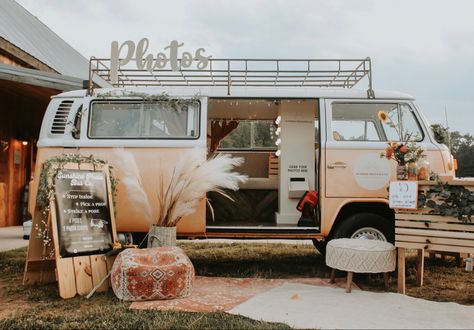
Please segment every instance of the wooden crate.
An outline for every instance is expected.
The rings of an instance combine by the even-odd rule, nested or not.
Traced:
[[[417,286],[423,286],[424,258],[425,251],[433,251],[449,253],[453,253],[474,254],[474,223],[464,223],[454,217],[436,215],[429,213],[433,210],[429,208],[414,210],[396,210],[395,219],[395,245],[398,251],[398,291],[405,294],[405,249],[414,249],[418,250],[417,271]],[[474,180],[453,180],[448,183],[451,185],[461,185],[472,191],[474,188]],[[436,183],[428,181],[419,181],[419,191],[426,191]]]
[[[474,223],[465,224],[461,222],[456,218],[452,217],[427,214],[414,213],[397,213],[395,216],[395,235],[396,247],[452,252],[465,253],[474,253]]]

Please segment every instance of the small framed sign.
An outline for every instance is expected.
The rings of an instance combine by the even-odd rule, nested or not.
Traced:
[[[389,194],[389,207],[399,209],[417,209],[418,199],[418,181],[394,181],[390,183]]]

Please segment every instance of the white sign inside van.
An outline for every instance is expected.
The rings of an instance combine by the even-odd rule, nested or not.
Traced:
[[[173,72],[188,68],[193,64],[193,61],[197,61],[196,67],[200,70],[205,69],[208,65],[211,56],[204,56],[205,48],[199,48],[193,53],[186,51],[179,54],[179,48],[185,44],[175,40],[171,41],[169,45],[164,48],[164,52],[159,52],[155,55],[148,52],[149,41],[147,38],[143,38],[136,44],[129,39],[121,44],[117,41],[111,42],[111,52],[110,79],[112,83],[116,83],[119,69],[134,60],[137,70],[146,70],[152,73],[156,69],[162,69],[169,66]],[[182,57],[179,59],[179,55]]]

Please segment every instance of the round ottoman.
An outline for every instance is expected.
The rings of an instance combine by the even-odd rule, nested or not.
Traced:
[[[348,272],[346,288],[346,292],[351,292],[351,288],[353,273],[384,273],[384,277],[386,289],[388,289],[388,272],[395,271],[396,261],[396,253],[395,246],[390,243],[377,240],[361,239],[353,239],[343,238],[341,239],[334,239],[328,242],[326,253],[326,265],[332,268],[331,277],[331,283],[334,283],[335,273],[335,269],[346,271]]]
[[[116,296],[120,299],[131,301],[183,298],[190,295],[194,283],[195,273],[193,265],[182,249],[175,247],[164,247],[141,249],[127,249],[121,252],[117,257],[113,265],[111,272],[111,282],[112,288]]]

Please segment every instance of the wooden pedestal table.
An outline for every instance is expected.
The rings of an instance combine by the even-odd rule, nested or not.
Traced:
[[[390,243],[377,240],[359,239],[350,239],[345,238],[332,240],[327,244],[326,257],[326,264],[332,268],[331,277],[331,282],[334,282],[336,269],[347,271],[348,273],[347,277],[346,292],[350,293],[352,284],[353,273],[384,273],[385,287],[388,291],[388,272],[394,271],[396,262],[395,253],[395,247]]]

